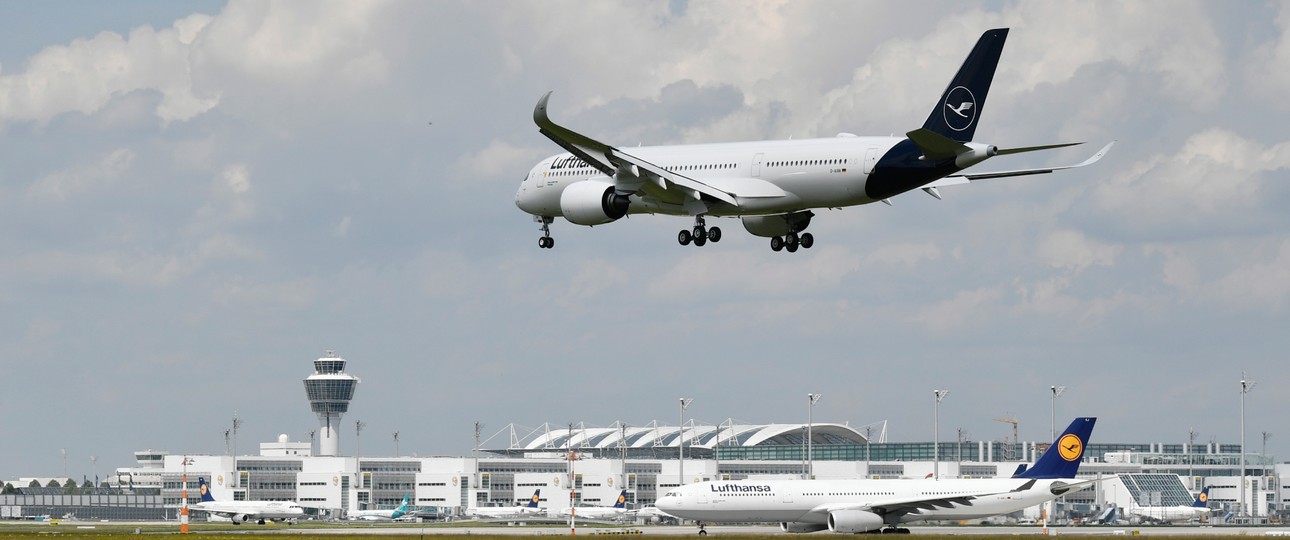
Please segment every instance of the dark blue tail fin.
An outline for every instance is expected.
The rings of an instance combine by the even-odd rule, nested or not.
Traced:
[[[613,507],[613,508],[618,509],[626,509],[626,501],[627,489],[622,489]]]
[[[526,506],[529,508],[538,508],[540,500],[540,489],[536,489],[529,502]]]
[[[1007,28],[990,30],[983,34],[942,95],[937,106],[928,117],[923,127],[936,133],[959,142],[972,141],[1008,32]]]
[[[199,490],[201,497],[201,502],[214,502],[215,500],[210,493],[209,487],[207,483],[203,477],[199,477],[198,481],[199,485]]]
[[[1087,444],[1096,421],[1092,416],[1075,419],[1029,470],[1013,476],[1016,478],[1045,479],[1064,478],[1075,478]]]
[[[1208,494],[1210,489],[1207,485],[1198,495],[1192,507],[1200,508],[1204,508],[1208,506]]]

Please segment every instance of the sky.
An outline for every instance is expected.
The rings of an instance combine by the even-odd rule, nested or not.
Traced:
[[[477,420],[491,448],[543,425],[677,422],[679,397],[694,397],[686,421],[804,422],[808,393],[821,393],[813,420],[863,425],[887,420],[890,441],[929,441],[939,413],[940,439],[1001,440],[1012,432],[995,418],[1016,417],[1024,441],[1047,441],[1053,413],[1060,428],[1074,416],[1100,417],[1093,441],[1133,443],[1238,442],[1242,376],[1257,383],[1245,397],[1247,445],[1285,457],[1290,310],[1290,4],[1271,2],[853,2],[849,1],[621,2],[0,2],[0,435],[0,476],[91,476],[132,464],[131,451],[223,454],[234,414],[240,418],[239,453],[284,433],[301,442],[317,427],[300,383],[324,351],[335,350],[362,380],[340,436],[342,453],[353,453],[358,420],[363,455],[402,454],[469,454]],[[551,118],[607,143],[623,146],[900,133],[919,127],[982,31],[1011,28],[975,140],[1005,148],[1087,140],[1081,147],[989,159],[974,171],[1071,164],[1118,140],[1104,160],[1084,169],[943,188],[941,202],[915,190],[882,204],[820,211],[811,224],[815,248],[776,254],[733,219],[708,220],[727,232],[719,245],[681,247],[674,238],[689,218],[641,215],[592,228],[556,221],[556,249],[538,249],[539,227],[513,204],[519,181],[537,161],[562,151],[536,131],[531,108],[549,90]],[[951,391],[935,413],[933,389]],[[1053,406],[1051,386],[1067,387]]]

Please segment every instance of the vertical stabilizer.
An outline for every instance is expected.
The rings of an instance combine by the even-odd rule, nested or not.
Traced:
[[[1008,32],[1008,28],[988,30],[981,37],[941,96],[940,100],[927,119],[923,128],[959,142],[972,141]]]
[[[199,477],[198,481],[199,483],[199,492],[201,496],[201,502],[215,502],[215,500],[211,494],[207,483],[204,477]]]
[[[1013,476],[1015,478],[1054,479],[1064,479],[1075,478],[1077,472],[1096,420],[1092,417],[1084,417],[1075,419],[1029,470]]]

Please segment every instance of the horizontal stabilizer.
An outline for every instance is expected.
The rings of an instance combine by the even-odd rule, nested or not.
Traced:
[[[1112,141],[1102,148],[1092,156],[1080,163],[1072,165],[1054,167],[980,173],[963,173],[948,176],[930,183],[923,187],[941,187],[962,184],[977,180],[1006,177],[1020,176],[1051,173],[1056,171],[1082,167],[1095,163],[1104,157],[1116,142]],[[1004,153],[1001,149],[998,153]],[[1035,147],[1041,150],[1042,147]]]
[[[1006,149],[997,149],[997,155],[1005,155],[1044,150],[1060,148],[1084,144],[1084,142],[1077,142],[1073,143],[1064,143],[1048,145]]]
[[[936,133],[928,128],[922,128],[906,133],[907,137],[923,152],[926,158],[935,160],[952,158],[962,153],[970,151],[970,148],[959,142]]]

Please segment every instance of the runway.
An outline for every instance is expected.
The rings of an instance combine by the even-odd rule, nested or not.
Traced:
[[[571,533],[568,527],[537,526],[465,527],[445,527],[440,525],[423,527],[387,527],[381,526],[342,528],[310,529],[298,526],[287,530],[273,531],[288,534],[419,535],[469,535],[566,536]],[[1290,527],[1211,527],[1187,526],[1129,527],[1085,526],[1081,527],[1049,527],[1047,536],[1184,536],[1207,537],[1245,536],[1290,536]],[[1035,526],[910,526],[911,536],[943,536],[947,535],[982,536],[1044,536],[1044,528]],[[593,527],[577,527],[576,536],[698,536],[698,528],[693,526],[644,526],[615,528]],[[779,535],[799,537],[803,536],[781,532],[778,526],[769,525],[737,526],[706,526],[707,536],[758,536]],[[827,532],[817,532],[810,536],[834,536]]]

